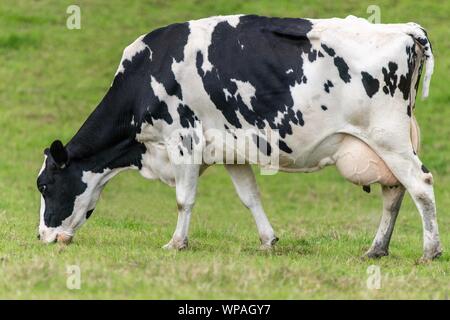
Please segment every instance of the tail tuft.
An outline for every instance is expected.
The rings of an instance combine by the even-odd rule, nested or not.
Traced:
[[[426,58],[425,63],[426,71],[424,77],[422,91],[422,99],[428,98],[429,92],[430,83],[434,68],[434,58],[430,48],[430,54],[429,56],[425,56]]]
[[[408,34],[413,37],[416,42],[422,48],[423,56],[421,63],[425,60],[425,65],[426,71],[423,79],[422,94],[422,99],[426,99],[429,94],[430,83],[434,68],[434,56],[433,56],[431,43],[428,38],[427,33],[421,26],[415,23],[407,23],[411,27],[408,31]]]

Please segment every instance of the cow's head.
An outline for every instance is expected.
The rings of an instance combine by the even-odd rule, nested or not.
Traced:
[[[40,220],[39,229],[39,238],[46,243],[57,242],[70,243],[75,231],[87,220],[94,209],[97,201],[106,181],[109,172],[94,173],[88,170],[89,165],[86,161],[70,159],[69,153],[60,141],[53,142],[50,148],[45,150],[45,160],[37,180],[37,186],[41,196]]]

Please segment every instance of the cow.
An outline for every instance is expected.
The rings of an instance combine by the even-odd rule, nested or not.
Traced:
[[[358,17],[323,19],[277,18],[252,15],[218,16],[165,26],[139,37],[125,49],[112,83],[103,99],[67,145],[56,139],[44,153],[45,160],[37,180],[37,187],[41,194],[39,237],[44,243],[58,242],[69,243],[75,232],[91,215],[106,183],[121,171],[135,168],[144,178],[160,180],[176,189],[178,220],[172,238],[163,248],[180,250],[187,247],[189,223],[195,200],[198,179],[207,166],[224,163],[242,203],[252,212],[263,249],[270,249],[278,240],[262,206],[251,164],[257,164],[264,168],[292,172],[312,172],[333,164],[345,178],[369,191],[372,184],[381,184],[383,205],[381,221],[373,243],[364,256],[371,258],[386,256],[394,226],[405,191],[410,194],[423,220],[423,260],[431,260],[441,255],[432,175],[418,157],[420,140],[419,129],[413,113],[422,69],[426,66],[422,96],[427,98],[434,62],[431,45],[425,30],[416,23],[394,24],[372,24]],[[239,146],[231,142],[241,139],[244,131],[247,141]],[[257,157],[251,159],[248,149],[256,149]],[[229,152],[233,155],[232,161],[224,161]]]

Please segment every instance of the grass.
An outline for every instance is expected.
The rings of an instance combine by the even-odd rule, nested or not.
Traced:
[[[273,253],[258,252],[258,237],[250,213],[241,205],[223,168],[218,166],[208,170],[200,181],[199,192],[191,226],[190,249],[183,252],[168,252],[160,249],[170,238],[176,222],[175,190],[159,183],[147,181],[134,172],[123,173],[108,185],[92,218],[78,233],[73,244],[67,247],[44,246],[36,240],[39,200],[35,180],[43,158],[43,150],[56,138],[68,141],[100,100],[110,84],[124,48],[139,35],[166,24],[219,14],[248,13],[277,16],[308,17],[343,17],[350,14],[367,17],[366,9],[371,2],[359,1],[325,2],[309,1],[195,1],[77,1],[81,8],[81,30],[66,29],[66,8],[72,1],[45,1],[5,0],[0,3],[0,208],[0,298],[64,299],[105,298],[237,298],[310,299],[323,298],[390,299],[399,298],[446,299],[450,290],[450,256],[447,250],[440,259],[429,264],[416,264],[422,252],[421,220],[409,197],[404,202],[394,233],[390,256],[380,260],[364,261],[359,258],[372,242],[381,213],[380,192],[377,188],[369,195],[343,180],[332,167],[313,174],[281,174],[257,177],[266,211],[281,240]],[[429,100],[417,103],[416,113],[423,135],[422,159],[434,174],[439,223],[444,250],[450,248],[450,194],[449,123],[450,41],[447,22],[450,12],[450,3],[429,1],[379,1],[382,22],[418,22],[428,29],[437,61]],[[381,266],[382,286],[380,290],[367,290],[367,267],[373,264]],[[79,265],[81,269],[81,290],[66,289],[67,265]]]

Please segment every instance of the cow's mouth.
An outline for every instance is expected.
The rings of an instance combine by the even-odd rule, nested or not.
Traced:
[[[68,235],[64,233],[61,233],[57,235],[55,239],[55,242],[67,245],[71,243],[73,238],[73,236]]]

